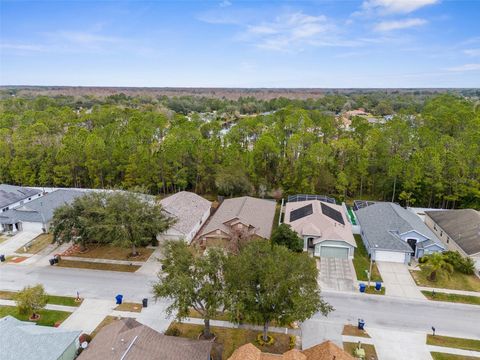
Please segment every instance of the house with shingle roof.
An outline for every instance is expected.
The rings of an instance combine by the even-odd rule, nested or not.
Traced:
[[[470,257],[475,262],[477,270],[480,270],[480,212],[472,209],[458,209],[460,210],[425,211],[425,223],[430,228],[449,250],[457,251],[465,257]]]
[[[235,350],[234,352],[228,360],[355,360],[355,358],[330,341],[327,341],[304,350],[293,349],[281,354],[262,353],[257,347],[250,343],[244,345]]]
[[[175,223],[164,233],[158,236],[162,239],[178,240],[183,239],[189,244],[202,226],[203,226],[210,215],[212,203],[204,198],[192,192],[182,191],[164,198],[160,202],[164,211],[170,216],[175,219]]]
[[[31,188],[11,185],[7,184],[0,184],[0,213],[4,212],[22,205],[38,197],[42,196],[42,191],[38,189]]]
[[[76,356],[78,345],[78,338],[80,335],[80,331],[65,330],[60,328],[36,325],[35,323],[31,322],[20,321],[11,316],[7,316],[0,319],[0,358],[5,360],[10,359],[35,360],[73,360]]]
[[[116,321],[106,326],[99,331],[89,345],[87,349],[82,352],[77,360],[102,360],[111,359],[134,360],[210,360],[213,343],[207,340],[197,340],[164,335],[140,323],[131,317]]]
[[[361,236],[369,254],[373,260],[382,261],[404,263],[409,263],[412,258],[419,258],[427,254],[444,251],[445,247],[437,237],[422,221],[417,215],[394,203],[384,202],[377,202],[354,211],[361,228]]]
[[[253,238],[269,239],[271,235],[276,208],[276,202],[272,200],[261,199],[248,196],[225,199],[201,231],[197,238],[205,242],[210,239],[229,240],[234,236],[235,232],[246,232]]]

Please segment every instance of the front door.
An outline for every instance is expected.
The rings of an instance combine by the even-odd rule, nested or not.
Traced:
[[[407,243],[409,244],[413,251],[411,254],[413,256],[415,256],[416,247],[417,239],[407,239]]]

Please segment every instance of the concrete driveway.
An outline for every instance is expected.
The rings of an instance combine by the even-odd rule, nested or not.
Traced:
[[[317,266],[319,269],[319,282],[321,289],[351,292],[355,290],[354,286],[355,282],[353,266],[351,260],[331,257],[323,257],[317,262]]]
[[[373,340],[379,360],[431,360],[432,358],[426,344],[426,337],[425,333],[399,331],[382,328],[368,328],[367,331]]]
[[[386,288],[386,295],[409,298],[426,300],[416,285],[405,264],[388,262],[377,262],[377,266],[380,272],[384,285]]]

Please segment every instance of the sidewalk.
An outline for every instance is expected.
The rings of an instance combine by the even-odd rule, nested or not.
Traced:
[[[105,317],[111,314],[115,306],[115,302],[112,300],[84,299],[82,303],[71,316],[66,319],[59,327],[70,330],[80,330],[89,334],[100,324]]]
[[[76,311],[79,307],[65,306],[66,305],[47,304],[45,308],[45,309],[50,310],[55,310],[59,311],[72,312]],[[16,304],[14,300],[12,300],[0,299],[0,305],[5,306],[16,306]]]
[[[422,291],[434,291],[438,293],[459,294],[457,295],[473,296],[480,297],[480,292],[471,291],[467,291],[451,289],[438,288],[424,287],[417,287]]]
[[[468,350],[453,348],[444,347],[440,346],[427,345],[428,348],[430,352],[436,352],[452,354],[463,356],[477,357],[480,358],[480,352]]]
[[[66,256],[62,256],[61,259],[64,260],[68,260],[86,262],[98,263],[111,264],[126,265],[130,265],[141,266],[145,264],[145,262],[141,261],[115,260],[108,259],[86,258],[82,257]]]

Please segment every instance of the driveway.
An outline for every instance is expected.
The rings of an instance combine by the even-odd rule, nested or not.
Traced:
[[[377,262],[377,266],[380,272],[384,285],[386,288],[386,295],[399,297],[426,300],[416,285],[405,264],[388,262]]]
[[[42,233],[40,232],[34,232],[22,231],[17,233],[13,236],[4,241],[0,246],[0,254],[4,254],[5,256],[9,256],[15,253],[16,250],[22,247]]]
[[[353,266],[351,260],[331,257],[323,257],[317,262],[317,266],[319,269],[319,282],[321,289],[351,292],[355,290],[354,286],[355,282]]]
[[[432,360],[427,344],[426,346],[426,337],[425,333],[409,332],[393,330],[382,328],[368,328],[367,330],[373,341],[379,359],[384,360]]]

